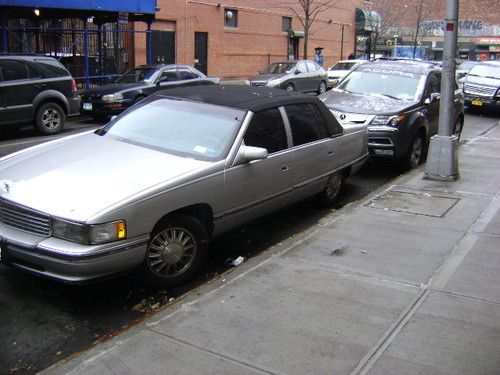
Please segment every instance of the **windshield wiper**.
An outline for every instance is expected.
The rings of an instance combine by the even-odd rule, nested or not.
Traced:
[[[378,96],[387,97],[392,99],[401,100],[400,98],[387,94],[375,93],[371,93],[370,95]]]

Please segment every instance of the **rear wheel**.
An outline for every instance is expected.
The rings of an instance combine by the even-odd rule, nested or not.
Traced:
[[[342,171],[337,171],[328,177],[327,183],[324,189],[319,196],[321,203],[326,206],[331,206],[337,202],[344,180]]]
[[[36,113],[35,120],[35,126],[42,134],[47,135],[57,134],[63,130],[65,124],[66,118],[65,114],[62,108],[57,104],[52,102],[48,102],[39,107]]]
[[[170,216],[159,223],[152,233],[147,249],[145,259],[140,271],[143,280],[149,285],[161,287],[170,287],[184,283],[196,274],[200,269],[205,259],[208,249],[208,236],[205,227],[196,219],[190,216],[178,214]]]
[[[290,84],[287,84],[286,88],[285,86],[286,91],[295,91],[295,88],[293,84],[292,83],[288,83]]]

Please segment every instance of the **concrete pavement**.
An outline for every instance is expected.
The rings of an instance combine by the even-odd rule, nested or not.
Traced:
[[[381,374],[500,374],[500,125],[459,147],[460,180],[453,182],[423,180],[423,167],[403,175],[364,199],[331,213],[311,228],[275,246],[261,256],[248,260],[228,274],[175,302],[136,327],[75,357],[45,370],[44,374]]]

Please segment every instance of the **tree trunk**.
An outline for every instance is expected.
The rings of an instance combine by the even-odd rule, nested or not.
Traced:
[[[303,55],[303,59],[306,60],[307,60],[308,41],[309,31],[309,15],[307,12],[305,17],[304,36]]]

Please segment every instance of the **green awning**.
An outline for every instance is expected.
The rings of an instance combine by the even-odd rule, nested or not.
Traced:
[[[292,38],[304,38],[305,34],[305,32],[300,30],[289,30],[289,37]]]
[[[368,31],[375,31],[381,27],[381,16],[377,12],[364,9],[356,8],[356,26],[357,30]]]

